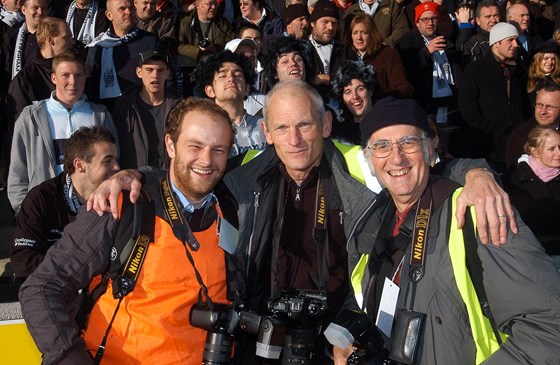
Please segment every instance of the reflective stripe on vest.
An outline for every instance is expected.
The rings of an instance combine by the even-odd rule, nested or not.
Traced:
[[[361,168],[358,161],[358,154],[362,147],[355,145],[351,145],[345,144],[335,140],[332,140],[335,146],[343,155],[346,162],[349,174],[361,183],[366,185],[365,179]]]
[[[342,154],[346,162],[349,174],[361,183],[366,185],[365,179],[361,168],[358,161],[358,154],[361,150],[360,146],[354,145],[350,145],[346,144],[333,140],[335,146]],[[242,166],[250,161],[263,151],[257,150],[248,150],[245,155],[241,163]]]
[[[466,264],[466,257],[464,240],[462,230],[457,229],[456,210],[456,201],[463,188],[459,188],[452,194],[452,209],[450,227],[450,233],[448,245],[449,252],[454,275],[458,290],[465,305],[468,313],[469,321],[474,342],[476,346],[476,364],[479,364],[491,356],[500,347],[496,339],[489,319],[483,315],[480,303],[470,277]],[[351,283],[357,303],[362,307],[363,297],[362,282],[369,258],[369,254],[362,254],[356,266],[351,273]],[[471,210],[474,225],[476,228],[476,219],[474,210]],[[506,340],[507,336],[502,333],[502,341]]]
[[[241,163],[241,165],[243,165],[249,162],[259,154],[263,151],[257,150],[248,150],[245,154]]]
[[[499,349],[499,345],[496,339],[489,319],[483,315],[480,303],[470,277],[466,264],[466,257],[464,240],[462,230],[457,229],[456,210],[456,201],[463,188],[459,188],[454,193],[452,197],[452,207],[449,242],[448,245],[451,262],[457,287],[462,299],[466,306],[470,325],[477,351],[476,354],[476,364],[480,364],[489,357],[491,354]],[[476,228],[476,219],[474,209],[471,209],[472,219]],[[502,335],[504,342],[506,337]]]
[[[351,275],[351,284],[355,294],[356,301],[361,309],[363,305],[363,298],[362,281],[364,274],[369,258],[369,254],[362,254],[358,262]]]

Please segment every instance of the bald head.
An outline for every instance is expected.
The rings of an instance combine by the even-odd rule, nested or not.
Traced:
[[[526,32],[529,28],[530,20],[528,8],[522,4],[514,4],[509,7],[506,12],[506,18],[508,22],[514,25],[522,32]]]

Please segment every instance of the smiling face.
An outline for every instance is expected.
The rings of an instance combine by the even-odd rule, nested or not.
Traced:
[[[277,78],[280,82],[295,80],[305,80],[306,76],[305,71],[305,66],[304,61],[300,54],[296,52],[289,52],[281,55],[278,59],[276,68]]]
[[[261,12],[258,6],[254,1],[250,0],[241,0],[239,3],[240,9],[242,16],[248,19],[252,19],[256,17],[257,17],[257,15],[261,13]]]
[[[76,62],[61,62],[55,68],[51,76],[51,80],[56,87],[55,90],[55,98],[67,108],[71,108],[83,95],[85,86],[85,73],[84,66]]]
[[[365,84],[361,81],[356,79],[352,79],[350,84],[345,87],[343,93],[343,99],[346,106],[349,110],[354,116],[356,121],[360,121],[371,109],[372,105],[372,93],[366,88]]]
[[[491,49],[495,56],[502,61],[514,59],[516,52],[519,47],[518,37],[509,37],[493,44]]]
[[[357,23],[352,29],[351,35],[352,39],[353,45],[358,51],[362,52],[366,52],[369,45],[372,41],[372,36],[369,31],[363,23]]]
[[[170,177],[173,182],[189,200],[192,203],[200,201],[210,193],[222,177],[225,171],[228,155],[231,144],[233,132],[229,122],[226,118],[211,111],[206,112],[196,109],[186,113],[181,120],[182,125],[177,141],[173,142],[170,135],[166,134],[165,141],[170,160]]]
[[[217,13],[218,8],[218,4],[216,0],[197,0],[195,3],[198,18],[202,21],[206,21],[214,19]]]
[[[286,87],[277,91],[271,98],[262,126],[267,142],[273,145],[279,158],[283,162],[288,173],[297,184],[303,182],[313,167],[318,166],[321,160],[324,139],[330,135],[331,127],[330,113],[326,113],[323,122],[313,107],[311,99],[301,88]]]
[[[539,161],[543,165],[550,168],[560,168],[560,134],[554,130],[554,132],[548,132],[542,145],[539,149],[535,148],[531,148],[531,155]]]
[[[378,158],[370,156],[375,173],[380,182],[388,189],[399,211],[405,211],[420,198],[428,183],[429,175],[429,165],[425,158],[429,155],[429,151],[423,152],[428,148],[428,144],[422,143],[422,148],[415,152],[407,154],[400,150],[397,144],[393,145],[389,156],[382,158]],[[419,128],[413,126],[400,124],[386,127],[373,133],[368,142],[368,146],[385,141],[393,143],[404,137],[425,137]]]
[[[25,21],[29,32],[35,32],[40,22],[43,17],[47,16],[48,6],[47,0],[28,0],[25,5],[21,5],[21,11],[25,17]]]
[[[104,181],[120,170],[117,160],[117,149],[115,144],[106,142],[98,142],[92,147],[94,152],[92,159],[88,162],[83,160],[83,170],[87,177],[86,181],[92,186],[92,191]]]
[[[557,57],[555,53],[544,53],[542,57],[541,65],[540,66],[542,70],[545,74],[547,74],[551,73],[554,69],[556,65]]]
[[[170,73],[169,69],[167,65],[164,61],[151,59],[147,63],[141,66],[136,68],[136,76],[142,80],[143,87],[149,94],[160,95],[164,94],[166,81],[168,78]]]
[[[237,64],[230,62],[224,62],[218,71],[214,75],[212,85],[206,86],[205,91],[210,98],[215,100],[218,105],[224,102],[233,101],[242,102],[248,92],[248,88],[242,68]]]
[[[549,91],[542,89],[537,94],[535,109],[535,118],[539,125],[546,126],[554,126],[558,125],[560,118],[560,91],[549,92]]]

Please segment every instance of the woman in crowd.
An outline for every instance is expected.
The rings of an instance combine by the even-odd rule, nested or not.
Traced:
[[[527,89],[532,107],[534,108],[537,91],[548,84],[555,84],[560,85],[560,61],[559,57],[560,51],[560,46],[553,42],[543,42],[537,45],[529,70],[528,75]]]
[[[373,65],[376,73],[377,80],[381,88],[382,96],[409,97],[413,96],[414,90],[412,86],[406,78],[406,73],[402,61],[398,52],[394,49],[383,44],[382,39],[374,24],[372,17],[366,14],[360,14],[355,16],[350,24],[350,28],[346,35],[347,44],[351,44],[352,54],[349,55],[348,59],[353,60],[361,60],[365,63]]]
[[[543,245],[549,254],[560,254],[560,233],[558,226],[560,219],[560,132],[550,127],[537,126],[530,131],[525,146],[526,155],[522,155],[517,164],[510,173],[510,187],[508,188],[513,205],[518,209],[521,216]]]

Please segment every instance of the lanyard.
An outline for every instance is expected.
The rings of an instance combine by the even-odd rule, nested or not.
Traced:
[[[322,293],[327,293],[327,281],[324,276],[326,271],[328,274],[328,249],[327,222],[328,206],[325,191],[325,179],[321,178],[321,172],[319,172],[316,195],[315,210],[315,215],[313,233],[313,238],[317,246],[318,270],[318,283],[316,283]],[[278,256],[280,241],[283,225],[283,220],[288,194],[286,191],[284,202],[279,213],[280,219],[278,223],[273,242],[273,251],[271,267],[272,269],[271,288],[271,292],[274,298],[278,294],[279,272],[278,268],[279,260]]]
[[[193,258],[190,252],[189,248],[195,252],[200,248],[200,244],[194,235],[189,225],[186,221],[179,207],[181,206],[176,200],[171,189],[171,185],[169,179],[169,173],[160,179],[160,193],[166,215],[176,238],[180,240],[185,248],[186,255],[190,263],[194,270],[195,276],[200,286],[199,297],[199,303],[202,302],[202,294],[203,294],[210,309],[213,310],[213,304],[211,299],[208,294],[208,290],[202,279],[202,277],[197,269]],[[216,216],[215,218],[218,222],[219,227],[220,218],[218,212],[215,210]],[[208,209],[212,206],[216,206],[218,202],[212,201],[209,205]]]
[[[412,284],[412,292],[410,305],[410,309],[412,311],[417,284],[423,277],[425,273],[425,267],[428,237],[428,231],[432,210],[433,201],[432,196],[432,187],[430,186],[424,193],[418,203],[414,223],[412,239],[410,246],[410,257],[408,274]]]

